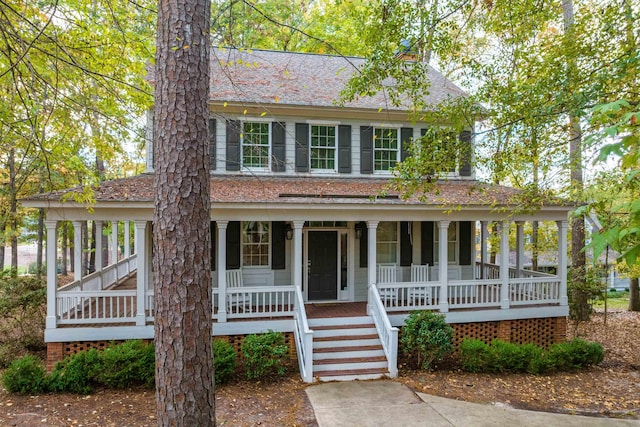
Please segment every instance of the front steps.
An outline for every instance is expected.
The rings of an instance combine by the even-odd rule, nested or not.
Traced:
[[[322,318],[309,319],[309,325],[313,332],[313,374],[316,379],[322,381],[348,381],[358,379],[376,379],[389,375],[387,359],[385,355],[372,318],[368,316],[354,317]]]

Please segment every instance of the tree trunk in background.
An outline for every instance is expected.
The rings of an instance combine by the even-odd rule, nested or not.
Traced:
[[[158,7],[154,125],[155,183],[155,206],[153,228],[154,261],[156,378],[157,421],[159,426],[215,426],[214,376],[212,350],[212,301],[210,259],[210,182],[208,141],[210,53],[210,0],[159,0]]]
[[[629,311],[640,311],[640,293],[639,278],[630,279],[629,298],[629,305],[628,307]]]
[[[91,246],[89,254],[89,259],[88,263],[89,267],[89,273],[91,273],[95,271],[96,259],[96,232],[95,221],[92,222],[91,231]]]
[[[17,195],[16,178],[17,180],[15,165],[15,152],[13,148],[9,152],[8,162],[9,178],[8,188],[9,204],[9,219],[8,223],[10,230],[9,240],[11,249],[11,269],[17,272],[18,264],[18,246],[17,229],[18,225],[17,218]]]
[[[66,275],[68,274],[67,262],[68,258],[67,256],[68,252],[68,232],[67,223],[63,221],[59,224],[62,230],[61,235],[62,235],[61,240],[62,263],[61,274]]]
[[[75,248],[74,250],[75,241],[74,237],[73,237],[75,233],[75,229],[70,227],[69,231],[71,231],[70,235],[68,235],[68,241],[69,255],[70,267],[70,271],[73,272],[75,271]]]
[[[4,241],[0,241],[0,271],[4,270],[5,246],[5,242]],[[4,229],[0,228],[0,234],[2,234],[3,230]]]
[[[82,240],[81,238],[82,244],[82,248],[81,252],[82,260],[81,266],[82,276],[86,276],[88,272],[89,254],[86,248],[89,248],[89,244],[88,221],[83,221],[81,226]]]
[[[538,221],[532,221],[532,271],[538,271],[538,237],[539,225]]]
[[[574,306],[573,317],[577,320],[589,320],[590,310],[588,303],[589,295],[585,278],[586,255],[583,250],[585,245],[585,238],[584,217],[572,218],[571,225],[571,250],[572,270],[570,287]],[[569,112],[569,155],[572,198],[578,204],[582,202],[583,194],[582,139],[580,120],[572,106],[568,106]],[[568,45],[573,45],[574,13],[572,0],[562,0],[562,5],[564,28]],[[575,60],[570,58],[567,62],[566,78],[570,85],[578,77]]]

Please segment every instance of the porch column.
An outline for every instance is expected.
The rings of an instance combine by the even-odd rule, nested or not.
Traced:
[[[130,244],[130,220],[129,222],[128,220],[124,222],[124,257],[128,259],[131,255]]]
[[[292,221],[293,227],[292,256],[292,276],[291,281],[293,285],[301,289],[302,285],[302,254],[303,250],[302,245],[302,232],[305,221],[303,220]]]
[[[46,228],[46,256],[47,278],[47,304],[46,327],[48,329],[56,328],[56,304],[57,282],[57,221],[45,220],[44,224]]]
[[[95,271],[101,271],[103,268],[102,250],[103,240],[103,222],[100,220],[94,220],[93,225],[95,229]]]
[[[377,227],[380,221],[367,221],[368,235],[368,286],[375,285],[377,282],[377,244]]]
[[[523,264],[524,254],[524,221],[516,221],[516,263],[517,277],[522,277]]]
[[[83,275],[82,256],[82,221],[73,221],[74,237],[74,281],[78,281],[82,279]]]
[[[510,224],[509,221],[502,221],[501,224],[500,253],[500,268],[501,290],[501,294],[500,296],[502,309],[509,309],[509,236],[509,228]]]
[[[218,239],[217,246],[217,254],[218,302],[218,322],[226,322],[227,320],[226,302],[227,296],[226,291],[227,287],[226,278],[226,252],[227,228],[229,221],[222,221],[216,220],[217,230],[218,228],[217,239]]]
[[[135,249],[137,256],[137,271],[136,294],[137,301],[136,314],[136,325],[144,326],[146,323],[146,315],[145,311],[146,307],[146,290],[147,274],[146,267],[147,265],[145,261],[146,257],[146,233],[147,221],[134,221],[135,229],[135,234],[134,239],[135,245]]]
[[[451,221],[438,221],[438,246],[439,268],[440,293],[439,300],[439,308],[440,312],[449,312],[448,295],[448,228]]]
[[[487,239],[489,235],[488,228],[488,221],[481,221],[481,258],[480,279],[486,279],[485,265],[489,259],[488,252]]]
[[[112,231],[111,235],[112,243],[112,264],[116,264],[118,261],[118,221],[112,221]],[[117,272],[116,270],[116,274],[117,276]]]
[[[557,274],[560,279],[560,305],[564,306],[568,305],[567,288],[567,240],[568,220],[562,220],[557,222],[558,230],[558,269]]]

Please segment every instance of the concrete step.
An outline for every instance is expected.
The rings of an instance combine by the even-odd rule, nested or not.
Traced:
[[[387,369],[374,368],[372,369],[354,369],[348,370],[326,371],[321,372],[315,377],[320,381],[342,381],[363,380],[383,378],[389,376],[389,373]]]

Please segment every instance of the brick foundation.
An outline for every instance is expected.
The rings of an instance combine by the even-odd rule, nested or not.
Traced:
[[[454,330],[454,346],[457,350],[464,338],[479,339],[487,343],[497,339],[518,344],[531,343],[544,347],[548,346],[554,343],[566,341],[567,327],[567,321],[565,317],[511,320],[484,322],[451,324]],[[102,349],[114,343],[121,343],[123,340],[115,341],[83,341],[47,344],[47,357],[46,366],[48,373],[52,370],[57,362],[62,361],[65,357],[91,348]],[[241,346],[244,335],[231,335],[229,336],[216,336],[215,339],[221,339],[230,343],[240,359],[242,355]],[[285,332],[285,344],[289,347],[288,357],[292,360],[297,360],[297,354],[295,346],[295,340],[293,332]]]

